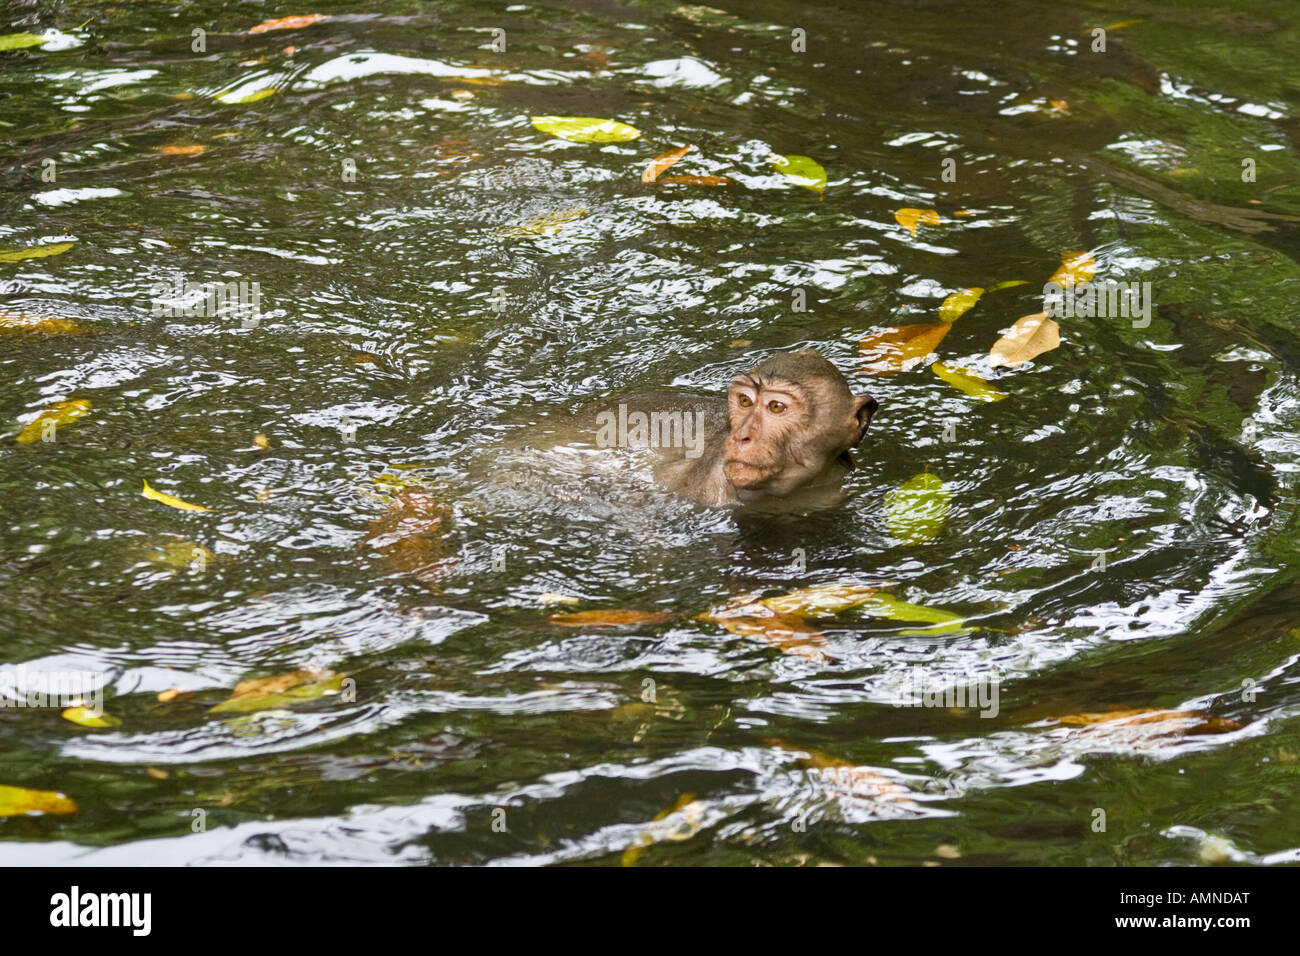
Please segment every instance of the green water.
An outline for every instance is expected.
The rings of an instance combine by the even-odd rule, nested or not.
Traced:
[[[1292,3],[809,3],[376,3],[360,8],[327,1],[307,7],[155,3],[11,9],[0,33],[63,31],[54,43],[0,55],[0,250],[76,241],[68,252],[0,264],[3,313],[73,322],[91,333],[0,337],[0,658],[8,668],[105,673],[111,728],[82,728],[50,708],[0,708],[0,784],[66,793],[77,813],[0,817],[0,862],[618,863],[641,840],[637,864],[1138,864],[1300,860],[1300,636],[1294,571],[1300,408],[1300,73],[1295,67],[1300,13]],[[555,413],[646,386],[719,391],[739,368],[796,345],[817,347],[881,402],[843,507],[794,520],[688,508],[607,479],[549,480],[544,459],[527,463],[532,483],[491,479],[493,459]],[[730,597],[849,581],[968,619],[946,632],[850,611],[817,621],[833,660],[811,661],[695,618]],[[1062,346],[1014,369],[988,367],[988,349],[1017,317],[1042,309],[1042,285],[1068,250],[1091,250],[1100,278],[1152,283],[1153,319],[1061,318]],[[983,404],[920,367],[886,378],[854,375],[860,339],[889,326],[934,321],[947,293],[1012,280],[957,321],[939,349],[943,361],[981,373],[1009,397]],[[446,573],[431,584],[396,569],[365,542],[396,477],[429,487],[450,515]],[[212,711],[240,681],[304,668],[347,674],[350,690],[246,714]],[[156,314],[157,283],[258,282],[261,319]],[[943,531],[924,544],[891,535],[884,496],[927,469],[953,492]],[[1159,708],[1208,712],[1228,733],[1097,732],[1054,722],[1060,715]],[[998,681],[999,709],[895,706],[913,682]],[[614,117],[642,131],[629,142],[576,144],[533,129],[531,115]],[[548,614],[596,607],[668,611],[672,620],[617,629],[554,627]],[[671,172],[730,176],[731,187],[641,185],[650,158],[687,142],[696,148]],[[13,440],[43,408],[77,399],[92,410],[45,441]],[[771,154],[813,156],[828,173],[822,198],[776,172]],[[810,768],[819,761],[873,768],[896,799]],[[312,12],[330,18],[298,30],[243,33],[265,19]],[[212,511],[181,511],[140,496],[141,482]],[[894,217],[904,207],[938,212],[912,236]]]

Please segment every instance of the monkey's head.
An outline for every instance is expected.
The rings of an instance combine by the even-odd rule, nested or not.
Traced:
[[[846,452],[860,443],[878,404],[870,395],[853,395],[843,374],[815,350],[775,355],[731,381],[728,397],[730,432],[724,444],[724,475],[743,501],[769,496],[782,497],[822,477],[837,459],[851,464]]]

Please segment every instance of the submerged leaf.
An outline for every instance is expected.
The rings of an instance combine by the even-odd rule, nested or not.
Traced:
[[[783,175],[797,185],[811,190],[821,195],[825,190],[827,183],[827,175],[825,169],[816,161],[808,156],[798,155],[775,155],[769,158],[769,162]]]
[[[586,207],[573,207],[561,211],[542,215],[526,221],[518,225],[499,229],[497,234],[506,237],[524,237],[537,235],[548,236],[558,233],[564,224],[580,218],[587,213]]]
[[[1203,711],[1195,710],[1189,711],[1132,709],[1116,711],[1074,714],[1051,719],[1063,725],[1073,727],[1094,727],[1111,724],[1122,726],[1153,725],[1148,728],[1150,733],[1165,735],[1172,734],[1190,734],[1194,735],[1227,733],[1242,728],[1241,724],[1228,718],[1212,717]]]
[[[17,313],[0,312],[0,337],[16,337],[39,334],[62,335],[75,335],[88,334],[89,330],[79,325],[74,320],[63,318],[44,318]]]
[[[216,95],[214,98],[219,102],[229,105],[242,105],[254,103],[271,96],[280,90],[275,87],[263,87],[258,83],[243,85]]]
[[[171,495],[154,490],[145,479],[141,494],[147,498],[181,510],[211,512],[211,509],[189,503]]]
[[[990,348],[991,364],[994,368],[1003,365],[1013,367],[1060,346],[1059,324],[1042,312],[1020,317],[1008,331]]]
[[[175,155],[188,156],[199,155],[206,151],[206,146],[199,144],[192,144],[190,145],[169,145],[162,147],[159,151],[160,155]]]
[[[781,614],[794,614],[802,617],[834,615],[867,602],[876,592],[875,588],[851,584],[831,584],[795,590],[786,594],[763,599],[759,603]]]
[[[0,51],[7,51],[21,49],[40,45],[46,42],[51,37],[29,33],[16,33],[14,34],[0,35]]]
[[[867,362],[860,371],[870,374],[885,375],[907,370],[919,363],[934,351],[953,326],[950,322],[913,324],[899,327],[891,327],[867,337],[861,341],[860,350]]]
[[[1000,282],[988,287],[986,291],[991,292],[1022,285],[1028,284],[1026,280],[1009,280]]]
[[[35,258],[41,258],[61,254],[73,248],[76,242],[63,242],[14,250],[0,251],[0,262],[12,262]]]
[[[553,614],[548,617],[548,623],[566,627],[614,627],[653,623],[661,623],[673,619],[674,615],[668,612],[657,612],[629,609],[607,609]]]
[[[251,28],[246,32],[250,35],[259,34],[272,31],[303,28],[329,18],[325,15],[319,14],[310,14],[285,17],[269,20]]]
[[[694,793],[685,793],[671,806],[656,814],[650,826],[623,852],[620,865],[627,867],[635,866],[639,858],[647,848],[657,842],[656,835],[662,840],[683,841],[689,839],[699,831],[703,820],[702,805],[696,805]],[[664,828],[652,826],[683,810],[683,820],[678,827],[661,832]]]
[[[652,183],[667,169],[684,157],[693,147],[689,144],[659,155],[649,163],[643,172],[641,178],[642,183]]]
[[[107,728],[121,725],[121,720],[105,713],[98,713],[90,708],[82,706],[73,706],[62,711],[61,716],[65,719],[84,727],[95,728]]]
[[[67,425],[88,414],[91,409],[91,402],[86,398],[56,403],[40,413],[38,417],[24,427],[14,440],[21,444],[30,444],[42,440],[47,424],[56,430]]]
[[[69,814],[79,811],[76,803],[61,793],[0,785],[0,816],[12,816],[30,813]]]
[[[896,781],[870,767],[855,764],[849,761],[810,748],[799,746],[781,739],[766,738],[761,741],[767,746],[805,754],[796,758],[800,765],[811,771],[821,780],[831,784],[833,789],[852,797],[903,803],[915,806],[907,789]]]
[[[886,519],[890,534],[902,541],[912,544],[923,543],[933,539],[941,530],[948,514],[952,493],[945,483],[937,476],[929,473],[923,473],[915,476],[887,494],[885,503]]]
[[[942,380],[965,393],[985,402],[995,402],[1007,398],[1006,393],[989,384],[986,380],[964,369],[950,368],[943,363],[937,361],[931,365],[931,370]]]
[[[980,287],[973,287],[948,295],[940,306],[939,313],[942,322],[953,322],[974,306],[985,290]]]
[[[785,653],[819,662],[834,660],[824,649],[828,645],[823,635],[797,615],[777,613],[765,608],[761,608],[762,613],[751,616],[727,616],[710,619],[730,632],[743,636],[758,637]]]
[[[936,626],[919,630],[903,631],[904,635],[953,633],[974,629],[965,624],[965,619],[959,615],[945,610],[910,603],[899,599],[887,593],[881,592],[872,597],[870,601],[862,605],[862,611],[867,615],[896,621],[928,623]]]
[[[909,231],[912,236],[916,236],[918,223],[924,223],[930,225],[939,225],[942,220],[937,211],[932,209],[920,209],[907,207],[897,210],[894,214],[897,222]]]
[[[296,702],[315,699],[340,692],[346,675],[326,670],[301,669],[288,674],[242,681],[235,688],[230,698],[210,709],[208,713],[246,712],[279,709]]]
[[[733,185],[737,182],[729,177],[710,175],[699,175],[689,174],[668,177],[658,180],[662,184],[679,184],[699,186],[724,186]]]
[[[1067,288],[1077,283],[1088,282],[1096,275],[1097,265],[1088,251],[1079,252],[1062,252],[1062,264],[1052,276],[1048,282],[1055,283],[1063,288]]]
[[[456,559],[446,545],[446,537],[451,529],[452,513],[437,496],[426,491],[408,488],[397,493],[385,513],[370,522],[365,544],[380,556],[387,567],[397,574],[408,574],[427,584],[439,582]]]
[[[634,127],[616,120],[594,117],[566,116],[531,116],[530,120],[533,126],[540,131],[574,142],[585,143],[608,142],[621,142],[633,140],[640,136],[640,131]]]

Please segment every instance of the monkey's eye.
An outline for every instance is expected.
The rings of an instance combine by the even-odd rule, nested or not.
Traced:
[[[739,405],[744,408],[750,407],[753,403],[752,399],[748,395],[741,393],[737,399]]]
[[[780,414],[784,412],[787,406],[783,403],[776,400],[771,400],[768,404],[768,409],[774,414]]]

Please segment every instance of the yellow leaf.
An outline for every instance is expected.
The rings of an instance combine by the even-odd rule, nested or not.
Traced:
[[[142,495],[147,498],[181,510],[205,512],[211,512],[213,509],[191,504],[171,495],[154,490],[146,480],[143,484]]]
[[[939,225],[942,221],[940,215],[934,209],[919,209],[910,207],[897,210],[894,214],[897,222],[909,231],[913,236],[917,236],[917,227],[920,222],[930,225]]]
[[[89,331],[72,320],[63,318],[43,318],[16,313],[0,312],[0,337],[17,337],[36,334],[69,335],[87,334]]]
[[[264,433],[257,433],[252,440],[255,447],[265,450],[270,448],[270,441]]]
[[[606,142],[621,142],[633,140],[640,136],[640,131],[634,127],[616,120],[593,117],[563,116],[531,116],[530,120],[533,126],[540,131],[571,141],[583,143]]]
[[[939,313],[942,322],[953,322],[975,305],[985,290],[980,287],[973,287],[948,295],[940,306]]]
[[[875,588],[851,584],[833,584],[795,590],[786,594],[763,599],[759,603],[781,614],[794,614],[802,617],[834,615],[848,609],[862,605],[876,593]]]
[[[868,374],[887,375],[910,369],[934,351],[952,327],[951,322],[939,322],[888,328],[863,339],[860,348],[868,363],[860,370]]]
[[[79,811],[76,803],[61,793],[0,785],[0,816],[12,816],[30,813],[69,814]]]
[[[674,615],[668,612],[657,612],[629,609],[611,609],[552,614],[548,618],[548,623],[568,627],[614,627],[640,624],[661,623],[673,619]]]
[[[0,251],[0,262],[12,262],[35,258],[41,258],[60,254],[66,252],[74,246],[76,242],[64,242],[16,250]]]
[[[574,207],[554,213],[545,214],[526,221],[516,226],[502,228],[497,231],[499,235],[507,237],[525,237],[535,235],[553,235],[559,232],[563,224],[580,218],[587,213],[586,207]]]
[[[27,444],[41,441],[48,423],[56,430],[67,425],[88,414],[91,409],[91,401],[83,399],[55,403],[50,408],[41,412],[39,416],[23,428],[15,439],[16,443]]]
[[[321,14],[310,14],[306,15],[290,16],[266,21],[249,29],[247,34],[258,34],[272,31],[303,28],[329,18]]]
[[[190,156],[202,154],[206,150],[205,146],[198,144],[190,145],[169,145],[162,147],[159,151],[161,155],[173,155]]]
[[[1089,252],[1062,252],[1062,264],[1051,277],[1049,282],[1054,283],[1063,288],[1067,288],[1077,283],[1090,281],[1095,275],[1097,270],[1097,265]]]
[[[1045,313],[1041,312],[1019,318],[1008,331],[989,349],[993,367],[1004,366],[1013,367],[1044,353],[1060,346],[1059,325]]]
[[[627,867],[635,866],[640,856],[655,842],[656,828],[651,827],[644,832],[626,849],[621,858],[621,865]],[[664,838],[678,841],[688,839],[698,831],[701,816],[698,812],[694,814],[686,813],[683,827],[664,835]],[[652,823],[658,823],[674,813],[690,808],[696,799],[694,793],[685,793],[672,806],[661,811],[653,819]]]
[[[245,92],[246,85],[216,95],[215,99],[219,102],[229,105],[242,105],[254,103],[271,96],[278,92],[278,88],[256,88]]]
[[[995,402],[1006,398],[1007,394],[989,384],[986,380],[964,369],[950,368],[943,363],[937,361],[931,365],[931,370],[942,380],[965,393],[985,402]]]
[[[210,709],[208,713],[248,712],[281,708],[296,702],[315,699],[340,692],[346,676],[327,670],[301,669],[288,674],[245,680],[236,686],[230,698]]]
[[[84,727],[97,728],[104,728],[117,726],[121,725],[121,720],[105,713],[97,713],[92,709],[82,706],[73,706],[62,711],[61,716],[65,719]]]
[[[26,48],[43,44],[49,41],[53,37],[29,33],[17,33],[0,36],[0,51],[8,51]]]
[[[682,158],[693,148],[690,144],[682,147],[666,152],[653,159],[643,172],[641,178],[641,183],[653,183],[659,175]]]
[[[927,542],[937,536],[945,521],[948,514],[952,493],[939,477],[926,472],[915,476],[887,494],[885,505],[887,524],[891,535],[905,542],[914,544]]]
[[[991,292],[998,291],[1007,288],[1028,284],[1026,280],[1009,280],[997,283],[989,287],[986,291]]]

